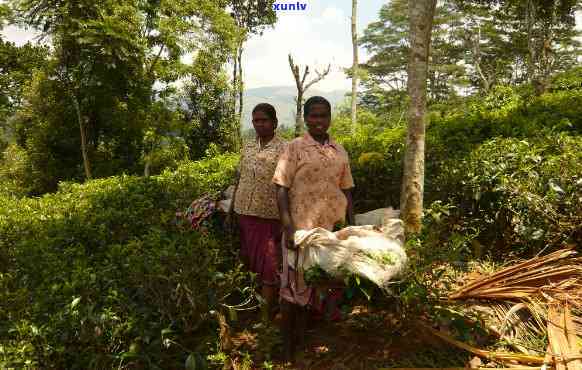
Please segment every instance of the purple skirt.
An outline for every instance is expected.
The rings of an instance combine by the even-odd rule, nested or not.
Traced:
[[[282,229],[279,220],[266,219],[252,216],[243,215],[239,215],[239,220],[241,247],[240,254],[241,258],[250,270],[258,275],[259,282],[265,285],[275,286],[279,285],[279,278],[278,273],[280,262],[280,248]]]

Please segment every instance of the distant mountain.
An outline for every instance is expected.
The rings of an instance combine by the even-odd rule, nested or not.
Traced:
[[[244,101],[242,125],[244,130],[251,127],[251,112],[255,105],[264,102],[272,104],[276,108],[279,121],[279,125],[284,126],[294,125],[295,119],[296,106],[294,100],[298,91],[295,86],[271,86],[245,90],[244,95]],[[309,89],[306,95],[306,99],[315,95],[319,95],[324,97],[329,100],[332,105],[332,109],[335,109],[344,102],[347,91],[340,90],[336,90],[329,92],[320,91],[316,89]]]

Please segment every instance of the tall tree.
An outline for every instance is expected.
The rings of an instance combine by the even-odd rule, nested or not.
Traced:
[[[357,120],[357,98],[358,76],[358,47],[357,24],[357,0],[352,0],[351,32],[352,36],[353,55],[352,78],[351,108],[351,118],[352,128],[356,128],[355,127]]]
[[[224,1],[219,3],[213,0],[174,0],[168,1],[148,0],[144,1],[124,0],[119,1],[59,0],[36,1],[30,0],[11,0],[20,21],[38,29],[52,41],[54,47],[53,62],[41,78],[58,81],[58,85],[50,83],[36,83],[37,88],[57,88],[70,94],[53,94],[55,100],[33,100],[37,106],[30,106],[22,123],[52,128],[44,137],[48,144],[41,146],[52,153],[43,157],[55,162],[77,156],[72,151],[74,142],[77,146],[77,152],[90,160],[92,175],[96,177],[107,176],[122,172],[141,173],[143,162],[150,158],[144,137],[155,117],[166,117],[157,113],[156,100],[173,93],[173,82],[188,76],[192,67],[183,62],[185,54],[196,51],[211,40],[232,51],[237,27],[225,7]],[[64,109],[61,118],[51,115],[47,117],[35,116],[33,107],[45,112],[47,104],[52,104],[55,112]],[[72,179],[71,174],[64,168],[58,170],[54,180]],[[53,137],[65,127],[69,126],[65,137]],[[30,150],[37,150],[28,146],[26,137],[19,141]],[[33,133],[23,127],[20,131],[25,136]],[[71,132],[73,122],[77,127],[77,135]]]
[[[8,135],[9,129],[7,125],[7,121],[17,110],[21,108],[23,101],[23,91],[27,83],[32,77],[33,72],[46,66],[49,52],[48,48],[34,45],[28,43],[21,46],[17,46],[13,43],[5,41],[0,38],[0,142],[4,135]]]
[[[365,30],[361,42],[371,55],[368,61],[360,66],[367,71],[367,79],[363,83],[362,102],[366,107],[384,111],[401,110],[406,90],[408,57],[410,52],[408,4],[408,0],[393,0],[381,8],[378,21],[371,23]],[[465,51],[459,38],[458,23],[461,16],[449,2],[441,2],[436,9],[431,43],[433,47],[431,53],[428,90],[430,101],[441,102],[457,94],[455,88],[464,79],[465,67],[461,64]]]
[[[482,0],[478,1],[464,0],[456,0],[454,4],[463,16],[461,25],[457,28],[468,52],[466,62],[470,66],[468,76],[474,88],[485,92],[495,84],[515,84],[525,82],[532,82],[539,87],[539,92],[543,91],[546,82],[551,74],[566,70],[577,64],[577,57],[582,50],[579,38],[582,34],[576,27],[574,14],[576,10],[580,10],[581,3],[571,0]]]
[[[457,91],[474,92],[485,92],[499,84],[514,84],[532,81],[529,75],[544,70],[540,75],[547,75],[566,70],[576,64],[576,59],[580,52],[580,31],[576,31],[573,13],[576,7],[564,8],[569,1],[545,1],[529,0],[485,1],[457,0],[437,3],[431,42],[432,46],[429,65],[428,102],[443,102],[454,96]],[[367,70],[367,79],[362,82],[363,90],[360,94],[362,105],[377,111],[397,111],[405,93],[407,60],[409,51],[408,34],[408,2],[404,0],[393,0],[381,8],[378,21],[371,23],[365,30],[360,42],[369,52],[371,56],[360,68]],[[547,34],[551,36],[553,41],[546,44],[546,54],[542,53],[544,43],[543,36]],[[527,3],[533,4],[534,11],[528,11]]]
[[[300,136],[303,130],[303,103],[305,92],[313,85],[319,82],[329,74],[331,66],[330,64],[322,71],[315,70],[316,77],[306,83],[306,79],[310,72],[309,66],[305,66],[302,75],[300,66],[295,64],[291,54],[289,54],[289,64],[294,77],[297,89],[296,106],[296,114],[295,135],[296,137]]]
[[[580,9],[581,5],[577,1],[569,0],[557,0],[553,1],[541,0],[528,0],[520,2],[507,1],[503,8],[509,9],[526,21],[519,23],[521,29],[525,29],[527,51],[526,62],[527,80],[534,83],[539,93],[545,91],[551,74],[562,69],[565,65],[570,66],[575,65],[580,51],[580,43],[577,39],[581,34],[576,28],[574,13],[576,9]]]
[[[231,15],[239,29],[240,33],[236,43],[232,59],[233,61],[233,84],[235,88],[233,90],[233,104],[238,106],[239,133],[240,131],[240,122],[242,115],[244,104],[244,87],[242,57],[244,49],[244,44],[252,35],[261,34],[267,26],[273,25],[276,21],[276,14],[273,9],[274,0],[229,0],[229,4],[231,8]]]
[[[225,51],[221,52],[218,47],[210,45],[208,47],[199,51],[194,60],[192,75],[190,79],[183,88],[185,105],[182,109],[186,123],[184,136],[190,149],[190,158],[195,159],[202,158],[213,143],[222,150],[237,151],[240,147],[237,120],[235,114],[231,108],[230,102],[233,86],[229,84],[228,77],[223,67],[230,54]]]
[[[410,99],[407,134],[400,205],[402,218],[405,224],[406,233],[415,233],[421,230],[422,222],[424,179],[425,130],[427,117],[426,108],[428,66],[432,28],[437,0],[418,0],[409,2],[410,38],[410,50],[408,72],[408,92]]]

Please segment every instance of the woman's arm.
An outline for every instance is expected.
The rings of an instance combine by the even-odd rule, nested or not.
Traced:
[[[346,197],[347,201],[346,218],[347,224],[350,225],[355,225],[355,223],[353,209],[352,189],[342,189],[343,192]]]
[[[289,206],[289,189],[283,186],[277,185],[277,202],[279,210],[280,218],[284,231],[285,232],[287,248],[292,250],[296,249],[294,242],[294,237],[296,229],[290,213]]]

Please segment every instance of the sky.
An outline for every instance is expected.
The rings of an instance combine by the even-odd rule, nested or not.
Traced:
[[[243,57],[243,72],[246,89],[271,86],[291,86],[295,84],[288,62],[288,54],[292,53],[295,63],[321,69],[331,62],[331,74],[316,86],[320,91],[349,90],[352,82],[343,74],[343,68],[350,67],[352,63],[351,24],[351,0],[277,0],[276,3],[302,3],[308,5],[304,11],[279,11],[277,24],[273,27],[266,29],[263,35],[254,37],[247,41]],[[380,8],[388,0],[359,0],[358,5],[358,32],[360,36],[368,24],[377,20]],[[32,31],[8,26],[2,33],[4,38],[20,44],[33,39],[35,35]],[[367,57],[365,49],[360,48],[360,62],[365,61]],[[582,28],[582,12],[576,15],[577,26]]]
[[[343,72],[343,68],[352,66],[351,19],[351,0],[301,0],[300,2],[307,3],[307,9],[303,11],[278,11],[278,21],[274,28],[266,30],[262,36],[256,36],[248,41],[243,56],[244,77],[247,88],[295,84],[288,62],[289,52],[293,55],[295,63],[303,66],[307,64],[312,68],[324,69],[331,62],[331,71],[328,77],[316,85],[318,90],[329,91],[338,89],[349,90],[352,85]],[[361,35],[366,25],[377,20],[380,8],[387,0],[359,0],[358,5],[358,33]],[[360,60],[366,60],[365,49],[360,48]],[[297,2],[293,0],[276,0],[280,3]]]
[[[351,29],[351,0],[300,0],[299,2],[308,5],[304,11],[279,11],[276,25],[265,30],[262,36],[255,36],[246,43],[243,55],[243,73],[246,89],[270,86],[294,86],[294,80],[288,64],[288,54],[292,53],[296,63],[302,65],[309,64],[311,69],[315,67],[322,69],[331,62],[331,74],[323,81],[316,85],[318,90],[327,91],[339,89],[348,90],[352,84],[342,72],[342,68],[351,66],[352,60]],[[367,24],[376,20],[380,9],[385,0],[360,0],[358,12],[359,32],[362,32]],[[33,31],[10,26],[5,28],[2,33],[5,39],[20,44],[34,39],[35,35]],[[277,3],[297,3],[297,0],[277,0]],[[365,59],[364,50],[360,49],[361,60]]]

